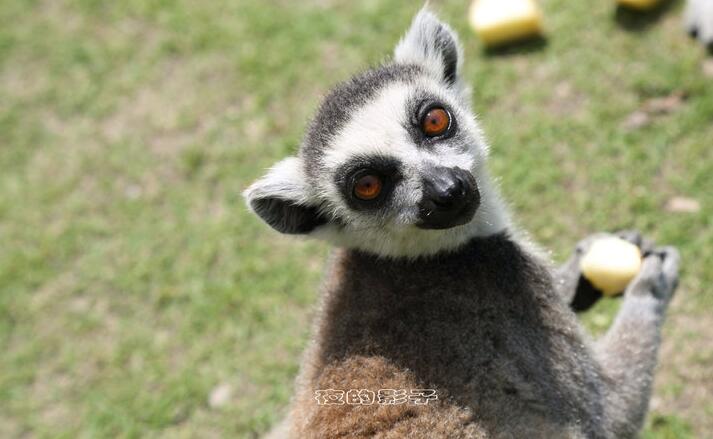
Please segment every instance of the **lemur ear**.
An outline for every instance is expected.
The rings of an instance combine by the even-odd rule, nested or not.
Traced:
[[[243,194],[250,209],[269,225],[279,232],[287,234],[308,234],[317,227],[326,223],[327,219],[320,213],[316,205],[310,202],[309,195],[301,162],[297,157],[291,157],[281,161],[269,170],[267,174],[250,186]]]
[[[410,28],[395,48],[394,55],[396,61],[400,63],[414,63],[427,68],[449,85],[457,83],[462,57],[462,51],[456,34],[449,26],[442,22],[432,13],[424,7],[415,17]]]

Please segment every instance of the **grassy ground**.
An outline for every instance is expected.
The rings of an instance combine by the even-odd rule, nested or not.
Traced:
[[[203,2],[158,0],[3,0],[0,11],[0,437],[252,437],[268,429],[288,401],[300,351],[305,344],[326,246],[279,237],[246,212],[239,192],[275,160],[295,150],[305,124],[320,97],[334,82],[386,57],[417,7],[408,2],[327,0],[308,2],[241,0]],[[684,258],[682,283],[667,326],[646,438],[704,437],[713,431],[713,300],[708,286],[713,282],[713,70],[702,49],[682,35],[678,2],[655,16],[640,18],[615,13],[613,2],[544,0],[548,42],[498,54],[486,54],[465,27],[465,1],[431,2],[462,34],[468,59],[465,68],[477,108],[493,146],[493,168],[522,225],[562,260],[577,239],[594,230],[636,227],[663,242],[679,245]],[[584,318],[595,333],[606,327],[618,303],[609,300]],[[676,195],[694,198],[701,204],[698,213],[669,212],[667,202]]]

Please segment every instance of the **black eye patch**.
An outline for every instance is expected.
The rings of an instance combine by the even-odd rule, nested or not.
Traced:
[[[400,161],[390,157],[378,156],[358,156],[353,158],[339,168],[335,174],[335,182],[348,206],[356,210],[376,210],[384,206],[391,197],[394,188],[402,178]],[[355,194],[355,187],[360,179],[365,176],[373,176],[380,181],[380,191],[377,197],[369,199],[363,199]]]
[[[458,129],[458,125],[457,120],[451,107],[446,103],[433,96],[423,95],[416,98],[407,100],[407,106],[406,111],[410,116],[409,123],[405,127],[416,146],[426,148],[440,141],[449,139],[457,133]],[[424,132],[423,127],[424,119],[428,113],[435,109],[443,109],[447,114],[449,118],[449,124],[446,130],[435,136],[430,136]]]

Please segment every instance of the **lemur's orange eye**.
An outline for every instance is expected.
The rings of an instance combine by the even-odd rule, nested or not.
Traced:
[[[430,137],[441,135],[450,127],[450,115],[444,108],[437,107],[428,111],[421,121],[421,128],[424,134]]]
[[[372,200],[378,197],[382,189],[382,181],[378,176],[367,174],[358,178],[354,186],[354,193],[356,197],[362,200]]]

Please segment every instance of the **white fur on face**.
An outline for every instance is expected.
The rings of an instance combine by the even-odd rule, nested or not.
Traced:
[[[476,177],[481,195],[481,203],[471,223],[444,230],[426,230],[411,226],[386,225],[382,227],[373,227],[354,230],[349,228],[343,229],[327,226],[316,229],[312,236],[329,241],[339,246],[359,249],[387,257],[400,257],[415,258],[455,250],[473,238],[493,235],[510,229],[510,217],[506,207],[483,167]]]
[[[461,107],[452,91],[431,80],[425,79],[414,84],[398,82],[384,88],[375,99],[357,111],[334,139],[323,157],[324,177],[318,184],[320,196],[333,211],[329,212],[345,222],[343,227],[325,227],[314,233],[339,245],[358,248],[386,256],[401,256],[416,257],[456,248],[473,237],[489,235],[503,231],[509,223],[508,216],[488,175],[485,165],[487,150],[478,126],[469,111]],[[471,223],[446,230],[421,230],[414,225],[418,219],[418,204],[421,198],[423,170],[434,166],[457,167],[471,171],[476,179],[481,196],[481,204]],[[346,203],[333,177],[339,168],[358,157],[382,156],[399,160],[402,178],[392,194],[392,202],[380,213],[354,211]],[[445,142],[429,150],[420,148],[415,144],[406,128],[410,123],[412,115],[407,113],[408,103],[425,91],[450,107],[460,131],[464,131],[471,140],[465,150],[454,147]]]
[[[309,204],[311,197],[310,191],[308,189],[304,171],[300,159],[296,157],[289,157],[277,163],[260,179],[251,185],[243,194],[250,208],[252,201],[256,199],[272,197],[290,201],[295,204]]]
[[[351,228],[356,229],[387,225],[383,214],[379,219],[370,213],[355,212],[347,206],[333,178],[337,169],[359,157],[383,157],[394,158],[400,161],[403,180],[395,189],[390,221],[405,224],[413,223],[418,213],[417,204],[421,194],[421,185],[418,171],[420,159],[418,151],[404,128],[409,119],[405,112],[405,101],[410,96],[409,87],[401,82],[383,89],[376,99],[355,113],[349,122],[340,132],[324,155],[323,161],[326,173],[330,177],[320,185],[335,210],[335,214],[341,218],[348,218]]]

